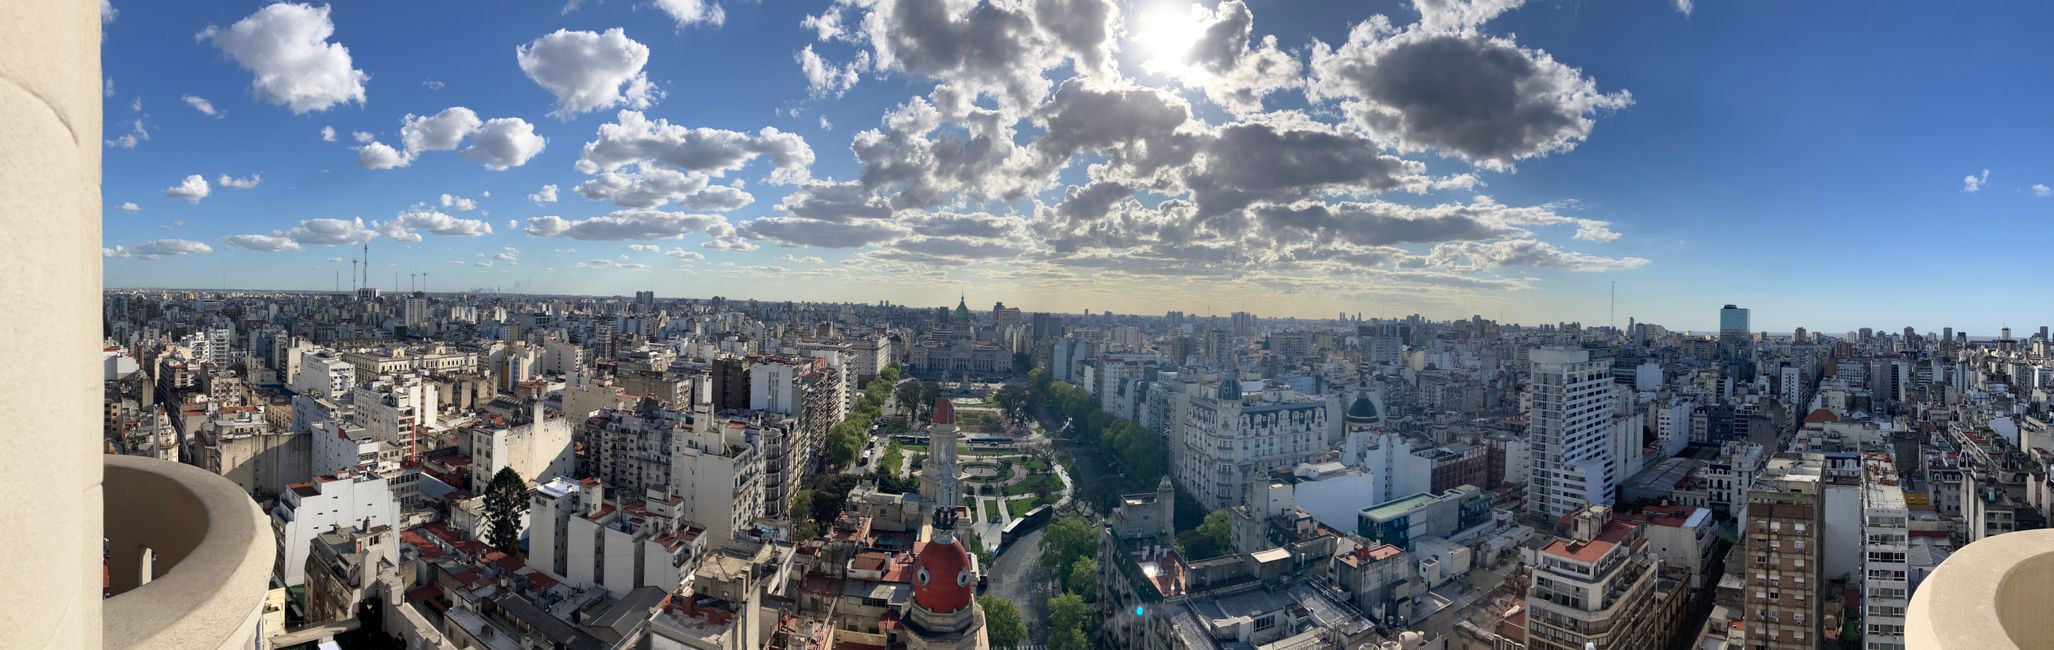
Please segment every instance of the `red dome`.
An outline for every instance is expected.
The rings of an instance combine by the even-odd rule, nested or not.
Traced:
[[[937,399],[931,415],[931,423],[938,425],[953,425],[954,421],[953,403],[950,399],[943,397]]]
[[[930,611],[943,613],[959,611],[970,606],[973,599],[973,580],[969,573],[970,563],[967,552],[957,543],[953,541],[946,544],[929,542],[913,561],[912,569],[914,584],[913,598],[916,604]]]

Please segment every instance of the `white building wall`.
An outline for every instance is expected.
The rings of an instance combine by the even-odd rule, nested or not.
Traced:
[[[750,393],[750,409],[790,415],[797,414],[802,407],[794,386],[796,370],[793,366],[776,362],[758,362],[750,366],[749,371],[751,388]]]
[[[1318,480],[1298,482],[1294,487],[1294,498],[1297,505],[1319,521],[1337,530],[1352,532],[1356,529],[1359,511],[1390,499],[1379,488],[1378,483],[1369,473],[1351,472]]]
[[[311,483],[316,495],[304,496],[288,489],[272,512],[273,525],[283,555],[282,578],[286,587],[304,584],[304,566],[314,538],[336,527],[385,526],[398,527],[402,522],[398,503],[385,478],[359,476],[347,479]],[[396,563],[397,557],[388,558]]]
[[[602,533],[604,545],[604,578],[602,586],[610,593],[617,597],[622,596],[636,587],[640,564],[639,542],[631,534],[607,527]]]
[[[599,537],[600,525],[579,515],[568,518],[565,582],[579,587],[596,584],[599,578],[596,572],[596,562],[602,550]]]

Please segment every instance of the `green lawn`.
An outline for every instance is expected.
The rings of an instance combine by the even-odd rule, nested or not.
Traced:
[[[1023,497],[1010,497],[1005,500],[1008,521],[1022,517],[1028,512],[1035,508],[1052,502],[1052,500],[1030,495]]]
[[[1034,495],[1038,486],[1045,486],[1050,494],[1061,492],[1061,480],[1051,474],[1043,474],[1034,476],[1015,484],[1006,487],[1003,492],[1008,496]]]

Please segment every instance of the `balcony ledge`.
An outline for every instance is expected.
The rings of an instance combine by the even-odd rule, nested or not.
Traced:
[[[1949,557],[1925,579],[1913,597],[1906,618],[1907,647],[1921,650],[2005,650],[2045,647],[2054,636],[2054,616],[2047,616],[2047,603],[2054,602],[2054,530],[2034,530],[1996,535],[1969,545]]]
[[[261,634],[260,623],[276,546],[264,517],[253,500],[231,481],[200,469],[172,462],[129,456],[104,457],[105,534],[108,546],[111,596],[103,604],[103,647],[190,650],[247,647]],[[143,551],[146,547],[154,556],[154,577],[143,584]]]

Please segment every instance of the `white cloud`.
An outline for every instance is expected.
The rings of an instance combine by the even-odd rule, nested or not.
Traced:
[[[165,190],[163,195],[185,200],[189,203],[196,204],[209,195],[211,190],[205,178],[197,174],[192,174],[184,178],[180,183]]]
[[[500,251],[493,254],[492,259],[498,261],[506,262],[510,265],[518,263],[521,251],[513,247],[503,247]]]
[[[859,52],[855,59],[844,65],[836,65],[820,57],[809,44],[794,56],[808,82],[809,91],[814,98],[831,96],[839,97],[859,83],[862,73],[869,69],[870,61],[868,52]]]
[[[2049,185],[2043,184],[2033,184],[2030,189],[2032,193],[2035,197],[2044,198],[2048,197],[2054,193],[2054,189],[2050,189]]]
[[[826,263],[824,259],[818,256],[797,256],[790,254],[784,254],[780,259],[785,262],[809,264],[817,265]]]
[[[578,263],[576,268],[603,269],[617,269],[638,270],[649,269],[648,265],[640,263],[624,262],[601,258]]]
[[[665,252],[666,256],[689,262],[702,261],[706,259],[704,254],[693,251],[688,251],[681,248],[673,248]]]
[[[646,108],[663,95],[650,84],[643,69],[649,59],[649,48],[627,37],[622,29],[614,28],[602,33],[559,30],[516,48],[517,63],[524,73],[556,98],[556,110],[550,114],[563,120],[584,112],[624,105],[634,108]]]
[[[361,218],[350,220],[323,218],[301,220],[295,227],[274,234],[285,236],[300,244],[313,245],[328,245],[361,244],[376,237],[377,233],[366,226]]]
[[[699,24],[718,26],[723,25],[725,18],[725,11],[719,4],[706,0],[650,0],[652,4],[675,20],[679,28]]]
[[[140,142],[149,140],[151,135],[141,118],[130,121],[130,132],[125,134],[105,141],[105,145],[109,147],[128,149],[134,149]]]
[[[287,107],[295,113],[325,110],[338,104],[365,102],[365,84],[370,75],[353,67],[347,47],[327,41],[334,33],[329,7],[292,3],[277,3],[262,8],[224,30],[210,25],[195,38],[211,42],[254,75],[252,86],[258,97]]]
[[[659,245],[653,244],[631,244],[627,247],[634,251],[641,252],[654,252],[659,251],[663,248]]]
[[[683,172],[646,164],[618,172],[605,172],[577,186],[575,190],[589,200],[608,200],[624,208],[651,208],[674,202],[693,210],[726,211],[752,204],[755,198],[745,191],[729,186],[710,185],[707,175],[695,172]]]
[[[470,211],[476,209],[477,205],[474,199],[466,198],[445,193],[440,195],[439,200],[441,207],[452,209],[459,211]]]
[[[233,189],[253,189],[259,185],[261,181],[261,176],[256,174],[251,175],[243,178],[235,178],[224,174],[217,177],[216,184],[222,187]]]
[[[374,225],[379,233],[394,240],[416,242],[421,241],[422,237],[417,231],[426,231],[440,236],[475,237],[490,235],[493,231],[490,224],[482,220],[459,218],[437,211],[420,207],[414,207],[402,212],[390,221]]]
[[[558,186],[554,184],[546,184],[535,193],[528,195],[528,200],[539,205],[541,204],[554,203],[558,200]]]
[[[707,232],[729,226],[721,216],[664,211],[651,209],[627,209],[616,211],[607,215],[581,220],[569,220],[554,216],[533,217],[527,220],[525,230],[530,235],[540,237],[567,237],[575,239],[607,241],[673,239],[696,233]]]
[[[225,111],[219,111],[206,99],[196,96],[187,94],[182,96],[182,100],[197,111],[205,115],[219,119],[225,117]]]
[[[547,139],[534,133],[533,125],[519,118],[494,118],[485,122],[471,139],[471,145],[463,150],[462,155],[483,164],[490,170],[499,171],[523,165],[544,149]]]
[[[473,110],[461,106],[448,108],[433,116],[419,116],[409,113],[404,118],[400,133],[405,155],[411,159],[426,151],[454,150],[461,144],[462,140],[480,127],[482,122]]]
[[[256,235],[237,235],[225,237],[221,240],[228,246],[263,252],[303,251],[300,244],[289,237],[280,235]]]
[[[1693,13],[1694,7],[1694,0],[1674,0],[1674,4],[1677,10],[1684,15],[1689,16]]]
[[[357,132],[355,138],[365,146],[358,147],[359,165],[372,169],[389,169],[408,166],[424,152],[457,150],[468,137],[471,145],[460,153],[494,171],[500,171],[524,164],[543,149],[546,140],[534,134],[532,125],[518,118],[495,118],[482,121],[472,109],[459,106],[448,108],[433,116],[405,115],[401,131],[402,149],[397,149],[374,140],[375,136],[366,132]]]
[[[824,131],[832,131],[833,125],[824,114],[818,117],[819,127]]]
[[[192,254],[209,254],[213,249],[205,243],[182,239],[159,239],[128,247],[103,248],[103,258],[122,258],[137,257],[153,260],[166,256],[174,256]]]
[[[1982,169],[1980,176],[1972,174],[1964,177],[1962,191],[1969,193],[1975,193],[1980,191],[1986,187],[1988,183],[1990,172],[1988,169]]]
[[[359,147],[354,148],[358,151],[358,164],[363,167],[376,170],[390,169],[407,166],[411,162],[410,158],[386,144],[374,141]]]
[[[654,160],[685,170],[718,177],[739,169],[758,156],[768,156],[774,168],[769,180],[780,183],[801,182],[807,178],[815,154],[802,137],[767,126],[755,134],[708,128],[692,128],[672,124],[665,119],[650,120],[638,111],[622,110],[615,123],[601,125],[596,139],[584,146],[577,170],[590,174],[618,169],[624,166]]]
[[[375,140],[376,136],[370,132],[364,131],[357,131],[352,133],[352,137],[357,143],[362,144],[370,143]]]
[[[422,86],[430,90],[439,90],[445,87],[444,82],[433,79],[427,79],[422,82]]]
[[[336,132],[332,126],[323,126],[320,131],[321,139],[326,142],[332,142],[336,141]]]
[[[1044,74],[1069,62],[1088,76],[1112,77],[1111,54],[1115,47],[1113,36],[1121,22],[1119,6],[1111,0],[1041,0],[1034,2],[975,3],[928,0],[837,0],[820,15],[810,16],[802,23],[822,39],[852,40],[869,45],[871,66],[878,71],[896,71],[943,82],[971,97],[989,96],[997,100],[1000,111],[1015,114],[1039,102],[1050,87]],[[859,14],[852,22],[842,17],[843,11]],[[856,31],[844,25],[861,25]]]
[[[111,98],[115,93],[115,88],[114,81],[111,76],[103,78],[103,98]],[[103,7],[105,7],[106,0],[102,0]]]
[[[1650,261],[1639,257],[1608,258],[1561,250],[1544,242],[1528,239],[1514,239],[1485,242],[1468,241],[1443,243],[1435,246],[1427,257],[1429,265],[1474,269],[1484,269],[1513,266],[1520,267],[1552,267],[1584,272],[1631,269],[1646,265]]]
[[[118,209],[123,212],[129,214],[137,214],[141,212],[141,208],[134,202],[124,202],[118,206]]]

